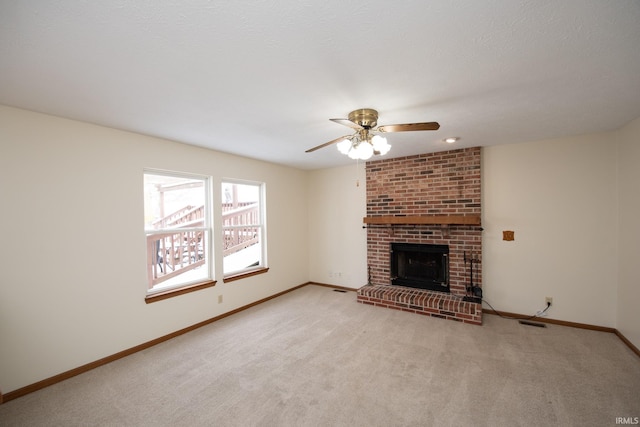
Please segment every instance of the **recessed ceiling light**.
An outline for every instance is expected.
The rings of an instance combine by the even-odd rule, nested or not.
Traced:
[[[449,138],[445,138],[443,141],[447,143],[454,143],[460,139],[459,137],[447,137]]]

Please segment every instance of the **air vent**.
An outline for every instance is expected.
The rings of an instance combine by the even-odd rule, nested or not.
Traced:
[[[531,322],[529,321],[523,320],[519,320],[519,323],[525,325],[529,326],[533,326],[537,327],[546,328],[546,325],[542,323]]]

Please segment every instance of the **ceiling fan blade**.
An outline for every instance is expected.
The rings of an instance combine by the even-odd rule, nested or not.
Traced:
[[[415,131],[438,130],[440,126],[438,122],[428,122],[424,123],[417,123],[405,124],[387,125],[379,126],[376,130],[380,132],[394,132]]]
[[[309,153],[317,150],[324,147],[331,145],[340,141],[348,137],[348,134],[347,136],[343,136],[330,141],[315,147],[309,149],[304,152]]]
[[[348,119],[329,119],[332,121],[339,124],[349,127],[353,129],[358,130],[364,129],[363,127],[356,123],[355,123]]]

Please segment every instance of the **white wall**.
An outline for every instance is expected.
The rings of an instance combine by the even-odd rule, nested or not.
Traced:
[[[619,173],[618,177],[620,210],[619,217],[619,283],[617,329],[638,348],[640,348],[640,187],[640,117],[620,130],[618,136],[618,143],[619,147],[618,156]]]
[[[548,317],[562,320],[602,326],[615,327],[618,283],[617,247],[617,161],[615,140],[610,133],[483,148],[483,278],[484,296],[495,309],[524,314],[532,314],[545,306],[545,296],[553,297],[553,304]],[[502,241],[502,230],[515,230],[515,241]]]
[[[0,106],[0,285],[0,390],[6,393],[213,317],[309,281],[308,249],[307,172],[145,136]],[[219,186],[222,176],[267,182],[268,273],[225,284],[220,281],[215,287],[145,305],[146,280],[142,180],[144,167],[190,172],[212,176],[214,180],[214,200],[220,200]],[[216,271],[221,272],[221,259],[215,258]],[[224,303],[217,304],[218,294],[224,294]]]
[[[359,164],[355,162],[348,166],[312,171],[309,177],[309,234],[310,248],[309,253],[310,281],[353,288],[359,288],[367,283],[366,229],[363,229],[363,219],[366,215],[366,188],[364,163]]]

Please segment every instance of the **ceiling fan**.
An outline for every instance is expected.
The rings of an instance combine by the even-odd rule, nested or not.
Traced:
[[[386,139],[378,134],[382,133],[412,131],[439,130],[440,125],[436,122],[414,123],[377,126],[378,114],[377,110],[364,108],[366,109],[358,109],[350,112],[347,119],[329,119],[332,121],[346,126],[356,130],[353,134],[340,137],[305,151],[308,153],[333,144],[338,143],[337,147],[341,153],[348,155],[350,158],[366,160],[373,155],[383,155],[387,153],[391,146],[387,143]]]

